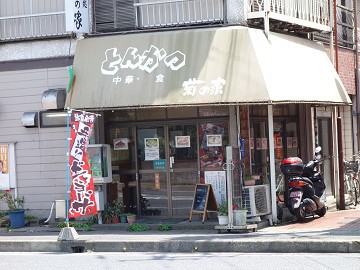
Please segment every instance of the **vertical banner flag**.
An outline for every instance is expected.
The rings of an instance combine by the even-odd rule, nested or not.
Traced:
[[[72,180],[70,192],[70,204],[68,212],[69,218],[73,218],[86,215],[92,215],[97,214],[97,210],[94,191],[94,183],[86,153],[86,147],[92,132],[93,126],[96,120],[96,115],[94,114],[81,111],[72,110],[71,114],[70,131],[70,139],[71,137],[69,153],[69,169]]]

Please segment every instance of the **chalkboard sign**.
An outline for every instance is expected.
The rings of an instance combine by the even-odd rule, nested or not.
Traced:
[[[189,221],[191,221],[193,212],[194,213],[202,213],[203,215],[202,221],[204,224],[205,214],[206,216],[208,210],[212,210],[216,212],[217,208],[215,197],[212,188],[211,184],[196,184],[194,197]]]

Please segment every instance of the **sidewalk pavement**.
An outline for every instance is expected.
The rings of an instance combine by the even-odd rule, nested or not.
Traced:
[[[0,252],[239,252],[254,253],[258,252],[281,253],[303,252],[308,253],[360,253],[360,209],[328,212],[324,217],[310,217],[303,223],[292,221],[272,226],[267,223],[260,223],[256,232],[239,231],[231,230],[230,234],[226,231],[220,234],[213,228],[218,222],[212,219],[202,224],[201,220],[183,221],[172,224],[173,230],[161,232],[157,230],[159,224],[147,222],[150,227],[151,231],[139,232],[128,232],[126,224],[94,225],[95,231],[84,231],[76,230],[79,236],[79,240],[69,241],[58,241],[60,229],[55,227],[41,226],[9,230],[2,228],[0,232]]]

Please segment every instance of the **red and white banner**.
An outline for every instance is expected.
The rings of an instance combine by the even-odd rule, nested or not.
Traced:
[[[72,179],[72,183],[70,193],[70,203],[68,213],[69,218],[73,218],[86,215],[92,215],[97,214],[97,210],[94,191],[94,183],[86,153],[86,147],[89,141],[96,118],[95,114],[74,110],[71,112],[70,133],[69,169]]]

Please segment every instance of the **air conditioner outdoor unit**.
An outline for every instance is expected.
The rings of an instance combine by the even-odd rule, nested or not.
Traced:
[[[245,186],[243,192],[243,204],[247,209],[247,217],[252,217],[266,215],[271,213],[270,190],[270,189],[269,185],[257,185],[253,186]]]

